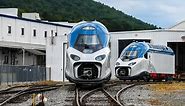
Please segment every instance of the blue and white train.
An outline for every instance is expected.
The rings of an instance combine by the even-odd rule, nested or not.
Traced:
[[[149,79],[158,80],[163,80],[163,79],[167,80],[172,77],[175,73],[175,57],[174,53],[171,48],[167,47],[168,46],[157,45],[153,45],[149,43],[141,42],[133,42],[124,49],[121,54],[116,63],[115,68],[116,77],[123,80],[132,80],[137,79],[137,80],[141,79],[147,81],[151,80]]]
[[[109,33],[106,27],[102,24],[100,22],[94,21],[89,22],[83,21],[73,27],[68,39],[69,46],[67,50],[66,72],[65,73],[66,78],[71,82],[79,84],[101,84],[110,80],[111,76],[110,63],[110,57],[109,38]]]

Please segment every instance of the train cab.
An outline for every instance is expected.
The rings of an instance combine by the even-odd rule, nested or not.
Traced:
[[[107,29],[104,25],[99,22],[95,21],[89,22],[83,21],[85,22],[80,22],[80,23],[73,27],[68,39],[69,46],[67,50],[67,55],[66,70],[65,74],[67,79],[71,82],[81,84],[98,84],[103,83],[109,80],[110,80],[111,75],[110,66],[110,49],[108,45],[109,43],[109,33]]]

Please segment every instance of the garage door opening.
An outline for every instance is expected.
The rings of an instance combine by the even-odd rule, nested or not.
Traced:
[[[131,43],[134,42],[149,42],[150,44],[150,40],[146,39],[125,39],[123,40],[118,40],[118,57],[119,57],[123,49]]]
[[[184,74],[185,70],[185,42],[169,42],[166,44],[170,47],[171,47],[175,54],[175,69],[177,73],[179,73],[183,72]]]

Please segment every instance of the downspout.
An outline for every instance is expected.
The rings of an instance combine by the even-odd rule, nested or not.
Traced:
[[[26,49],[22,48],[23,56],[23,58],[22,62],[23,60],[22,64],[24,67],[25,63],[25,50]]]

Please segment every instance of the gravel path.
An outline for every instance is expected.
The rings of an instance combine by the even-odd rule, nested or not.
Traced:
[[[122,96],[122,100],[126,102],[124,103],[127,103],[127,105],[142,106],[185,106],[185,90],[180,90],[179,92],[179,90],[171,92],[158,92],[150,90],[150,89],[149,85],[138,85],[140,86],[136,86],[131,89],[128,89],[127,92],[124,93],[120,96]]]
[[[127,105],[142,106],[147,106],[151,105],[146,102],[146,101],[154,97],[152,97],[152,92],[148,89],[146,85],[139,85],[134,87],[130,89],[129,89],[125,92],[122,93],[121,98],[122,98],[121,100],[125,102]]]
[[[181,90],[183,91],[178,91],[168,92],[164,93],[166,92],[160,93],[153,93],[153,94],[152,96],[156,99],[151,100],[150,102],[151,104],[155,104],[155,102],[160,105],[163,106],[185,106],[185,90]]]

